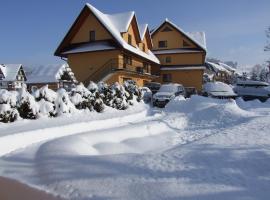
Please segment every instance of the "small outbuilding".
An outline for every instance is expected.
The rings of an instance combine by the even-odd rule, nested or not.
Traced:
[[[73,85],[77,83],[77,81],[71,69],[68,65],[69,64],[62,64],[58,65],[54,65],[40,66],[28,67],[26,70],[27,80],[27,84],[28,90],[32,91],[37,89],[45,85],[48,85],[50,89],[56,90],[60,88],[65,88],[68,92],[72,87]]]
[[[20,89],[27,79],[25,73],[24,69],[22,65],[23,64],[0,64],[0,89],[15,90],[16,90]]]

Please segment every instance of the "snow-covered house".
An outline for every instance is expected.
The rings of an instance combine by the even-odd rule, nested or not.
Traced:
[[[22,64],[0,64],[0,89],[15,90],[16,90],[22,87],[26,80],[26,76]]]
[[[172,22],[167,19],[164,22],[151,32],[151,36],[153,41],[153,53],[159,58],[161,65],[159,68],[156,68],[155,73],[160,75],[158,81],[162,83],[172,82],[176,83],[180,83],[186,87],[190,87],[194,88],[198,91],[202,90],[204,68],[205,59],[207,50],[206,45],[205,32],[186,32]]]
[[[157,77],[151,75],[151,68],[159,65],[159,60],[151,51],[153,45],[148,27],[146,24],[142,25],[138,24],[137,18],[134,11],[130,12],[111,14],[107,14],[103,13],[93,6],[89,4],[86,4],[55,52],[55,55],[61,57],[66,58],[69,65],[75,74],[78,81],[83,82],[87,84],[91,81],[103,81],[109,83],[117,82],[122,83],[126,80],[134,80],[137,84],[141,86]]]
[[[208,62],[205,62],[205,74],[207,74],[212,80],[216,81],[220,81],[226,83],[231,83],[233,78],[236,71],[236,69],[224,63],[218,62],[219,63],[210,62],[206,61]]]
[[[66,90],[70,90],[70,89],[73,85],[77,83],[77,81],[71,69],[68,65],[69,64],[62,64],[58,65],[52,65],[42,66],[28,67],[25,69],[27,77],[27,83],[26,81],[29,90],[34,90],[41,87],[45,85],[48,85],[50,89],[56,90],[60,88],[65,88]]]

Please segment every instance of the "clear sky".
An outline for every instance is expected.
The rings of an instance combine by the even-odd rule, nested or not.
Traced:
[[[207,38],[208,56],[214,57],[224,60],[232,60],[237,62],[242,65],[252,65],[264,62],[270,55],[262,51],[266,43],[265,28],[270,25],[270,0],[87,0],[48,0],[44,1],[38,0],[1,0],[0,25],[0,63],[21,63],[25,65],[46,64],[54,64],[62,61],[58,58],[53,56],[54,51],[86,2],[90,3],[105,13],[111,13],[134,10],[140,23],[148,23],[152,28],[160,24],[166,17],[186,31],[205,31]]]

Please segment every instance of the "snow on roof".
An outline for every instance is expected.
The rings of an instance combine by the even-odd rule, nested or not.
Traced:
[[[233,91],[232,87],[231,87],[228,85],[222,82],[208,82],[203,85],[203,90],[208,93],[214,96],[236,96],[235,92]]]
[[[151,50],[157,55],[162,54],[166,54],[181,53],[190,53],[201,52],[203,51],[192,49],[184,49],[180,48],[182,49],[173,49],[157,50]]]
[[[178,70],[203,70],[206,68],[203,66],[162,66],[161,65],[160,70],[163,71]]]
[[[198,41],[196,42],[200,44],[200,46],[204,47],[205,50],[206,48],[206,39],[205,32],[187,32],[188,35],[192,38],[193,38],[193,40]]]
[[[106,15],[108,17],[115,27],[120,33],[127,32],[128,30],[128,28],[135,14],[134,10],[129,12],[120,13],[112,14],[103,14]]]
[[[206,62],[206,66],[207,64],[211,66],[215,72],[221,71],[226,72],[230,74],[232,72],[228,70],[222,66],[216,63],[210,62]]]
[[[203,49],[205,50],[207,49],[206,46],[206,40],[205,33],[203,32],[186,32],[184,31],[178,26],[172,22],[167,18],[166,17],[165,22],[166,22],[173,26],[176,29],[182,33],[192,41]],[[151,34],[154,34],[155,33],[157,29],[159,29],[160,26],[158,27],[152,31],[151,30]]]
[[[146,53],[142,51],[137,47],[134,47],[130,45],[123,39],[121,35],[121,30],[120,32],[119,27],[122,29],[128,20],[119,20],[116,24],[115,20],[120,18],[118,17],[120,16],[111,19],[111,15],[105,14],[100,11],[90,4],[88,2],[86,5],[90,10],[98,19],[107,29],[122,47],[127,50],[132,52],[145,58],[149,60],[158,64],[160,63],[158,59],[150,50]],[[121,16],[125,16],[132,17],[129,15],[124,15],[124,14]],[[114,25],[117,24],[116,26]]]
[[[114,46],[107,41],[102,41],[98,42],[95,42],[91,43],[81,44],[70,49],[62,53],[63,54],[68,54],[77,53],[86,52],[97,51],[106,50],[115,49],[115,46]]]
[[[263,86],[269,86],[269,83],[260,81],[248,80],[238,80],[237,83],[237,85],[249,85],[260,86],[258,85]]]
[[[70,66],[69,68],[68,64],[61,64],[59,65],[50,65],[42,66],[28,67],[25,69],[27,77],[27,83],[52,83],[59,82],[59,81],[64,73],[65,72],[67,72],[70,76],[74,82],[77,82],[76,78],[74,77],[74,73],[72,72]]]
[[[4,79],[2,80],[7,81],[15,81],[19,71],[22,66],[22,64],[1,64],[0,67],[1,70],[4,75]]]
[[[148,24],[139,24],[139,27],[140,37],[142,41],[144,37],[148,27]]]
[[[221,62],[217,63],[226,69],[232,72],[235,72],[236,70],[236,69],[224,63]]]

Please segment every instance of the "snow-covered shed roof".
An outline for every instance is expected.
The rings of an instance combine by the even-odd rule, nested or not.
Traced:
[[[148,24],[139,24],[139,27],[140,37],[142,41],[144,37],[148,27]]]
[[[222,66],[216,63],[210,62],[205,62],[207,68],[211,67],[214,72],[219,72],[220,71],[225,72],[230,74],[232,72],[228,70]]]
[[[68,64],[62,64],[58,65],[48,65],[42,66],[28,67],[25,69],[27,77],[27,83],[56,83],[60,80],[62,75],[66,72],[68,73],[73,82],[77,82],[76,78],[75,78],[74,74]]]
[[[187,37],[193,42],[200,47],[206,51],[207,50],[206,45],[206,41],[205,32],[186,32],[183,30],[178,26],[172,22],[168,19],[166,18],[164,22],[158,27],[154,29],[151,33],[153,35],[164,23],[168,23],[172,26],[177,30],[183,34]]]
[[[218,64],[228,70],[232,72],[235,72],[236,70],[236,69],[224,63],[220,62]]]
[[[155,55],[164,54],[168,54],[183,53],[191,53],[202,52],[201,50],[193,49],[184,48],[186,49],[182,48],[179,48],[181,49],[170,49],[158,50],[154,50],[152,51],[156,54]]]
[[[16,76],[17,76],[20,69],[21,67],[22,69],[22,64],[1,64],[0,66],[0,70],[1,70],[4,76],[4,81],[14,81],[16,80]]]
[[[121,33],[126,32],[127,32],[129,26],[134,16],[136,20],[135,12],[129,12],[113,14],[107,14],[103,13],[93,6],[91,4],[87,3],[85,7],[91,11],[105,28],[106,28],[121,47],[125,49],[142,57],[146,58],[146,59],[158,64],[160,63],[159,60],[149,49],[147,53],[146,53],[140,50],[138,46],[134,47],[133,46],[128,44],[122,37]],[[61,45],[63,41],[62,41],[55,53],[56,55],[58,54],[58,50]],[[138,28],[139,30],[139,27],[137,23]],[[140,35],[144,35],[142,34],[140,33]]]

